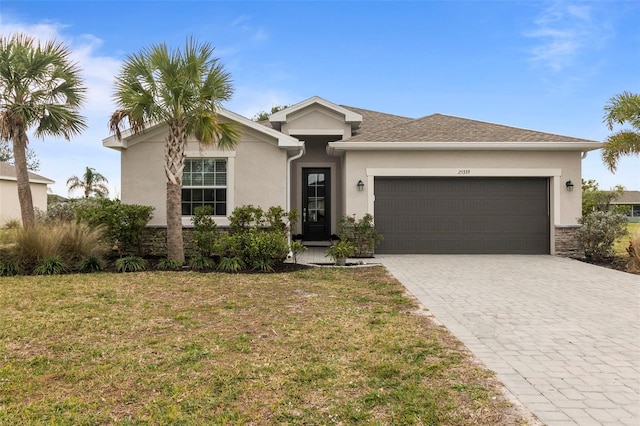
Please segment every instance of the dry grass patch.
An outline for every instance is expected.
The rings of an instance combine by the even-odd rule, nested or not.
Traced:
[[[404,294],[401,286],[382,267],[350,270],[315,268],[287,274],[233,275],[164,272],[0,278],[0,424],[301,424],[376,424],[509,425],[525,423],[503,397],[492,374],[473,361],[459,342],[425,316],[416,314],[417,304]]]

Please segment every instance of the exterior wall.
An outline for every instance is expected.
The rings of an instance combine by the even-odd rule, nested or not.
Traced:
[[[549,172],[550,184],[551,247],[553,253],[555,245],[555,227],[577,225],[577,218],[581,216],[581,161],[579,152],[489,151],[410,151],[404,152],[382,151],[350,151],[345,154],[344,162],[345,172],[344,188],[345,192],[345,214],[355,214],[359,217],[369,212],[373,214],[373,202],[375,191],[373,169],[414,169],[418,169],[420,174],[424,176],[489,176],[531,176]],[[355,182],[362,180],[366,186],[364,191],[358,192]],[[570,192],[566,190],[565,183],[568,179],[574,183],[574,190]]]
[[[251,204],[265,208],[275,205],[286,206],[286,152],[280,149],[273,143],[259,140],[251,131],[247,131],[242,136],[235,150],[222,151],[211,147],[200,147],[196,140],[189,140],[186,150],[187,158],[227,158],[227,214],[231,213],[235,207],[245,204]],[[164,132],[157,133],[121,151],[121,182],[122,201],[126,203],[147,205],[155,207],[150,226],[166,226],[166,179],[164,169]],[[228,224],[227,218],[219,217],[215,221],[220,227]],[[190,216],[183,218],[183,225],[191,226]]]
[[[5,180],[0,180],[0,227],[6,222],[14,219],[21,220],[21,213],[18,198],[17,181]],[[44,212],[47,212],[47,185],[43,184],[31,183],[31,190],[34,207]]]

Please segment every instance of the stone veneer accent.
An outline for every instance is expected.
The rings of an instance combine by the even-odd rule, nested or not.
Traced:
[[[580,256],[578,249],[577,232],[581,225],[564,225],[564,226],[555,226],[555,253],[557,256],[568,257],[576,257]]]

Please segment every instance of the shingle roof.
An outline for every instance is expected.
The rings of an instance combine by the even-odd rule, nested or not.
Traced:
[[[14,166],[4,162],[0,162],[0,179],[5,179],[9,178],[9,180],[15,180],[16,176],[16,171]],[[48,183],[56,183],[52,180],[37,174],[28,171],[30,181],[40,181]]]
[[[354,136],[378,132],[384,129],[393,127],[413,121],[414,119],[412,118],[384,113],[376,111],[341,105],[341,106],[359,114],[362,116],[362,122],[355,132]]]
[[[611,202],[611,204],[617,204],[621,205],[628,204],[640,204],[640,191],[624,191],[620,198],[617,199]]]
[[[594,142],[588,140],[512,127],[440,114],[434,114],[413,120],[404,118],[403,122],[387,127],[380,125],[365,127],[365,119],[363,114],[362,131],[357,135],[345,140],[351,142],[487,142]],[[376,117],[372,115],[372,122]]]

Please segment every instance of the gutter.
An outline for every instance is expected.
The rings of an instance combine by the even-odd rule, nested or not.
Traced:
[[[286,172],[286,202],[285,211],[289,214],[291,207],[291,165],[293,161],[298,159],[302,157],[305,153],[305,145],[303,141],[301,141],[300,151],[295,155],[287,159]],[[291,230],[289,225],[289,229],[287,233],[287,238],[289,246],[291,245]],[[291,249],[288,254],[287,258],[291,258],[293,255]]]

